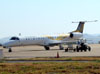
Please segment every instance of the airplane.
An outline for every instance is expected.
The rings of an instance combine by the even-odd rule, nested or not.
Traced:
[[[0,43],[1,46],[2,44],[3,48],[5,48],[9,49],[8,52],[12,52],[12,48],[11,50],[12,47],[20,46],[24,46],[35,45],[44,46],[45,50],[50,50],[50,47],[55,46],[59,46],[60,50],[62,50],[65,48],[61,45],[65,44],[68,45],[67,49],[65,49],[65,51],[69,51],[67,50],[71,48],[75,50],[74,51],[80,52],[78,51],[80,50],[84,50],[85,48],[85,51],[89,49],[90,51],[91,48],[87,45],[85,45],[85,43],[79,40],[83,37],[84,24],[87,22],[96,22],[97,20],[93,21],[86,21],[72,22],[73,23],[79,23],[79,24],[76,30],[68,33],[66,34],[62,34],[55,36],[51,36],[47,35],[45,36],[37,37],[31,36],[33,37],[21,37],[23,38],[15,36],[2,39]],[[76,48],[73,48],[72,44],[73,46],[73,44],[77,44]]]

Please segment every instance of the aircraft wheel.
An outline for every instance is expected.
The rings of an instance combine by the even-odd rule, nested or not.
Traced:
[[[84,49],[85,53],[87,50],[88,49]]]
[[[80,48],[77,46],[76,47],[76,50],[78,53]]]
[[[74,53],[76,50],[77,49],[73,49]]]
[[[79,48],[78,47],[77,52],[79,52]]]
[[[91,51],[91,47],[89,45],[87,49],[89,50],[87,51]]]
[[[45,50],[49,50],[51,49],[47,46],[44,46]]]
[[[81,49],[81,53],[83,50],[84,49]]]
[[[12,52],[12,50],[13,49],[9,48],[8,52]]]
[[[68,47],[66,50],[65,48],[65,52],[68,52]]]

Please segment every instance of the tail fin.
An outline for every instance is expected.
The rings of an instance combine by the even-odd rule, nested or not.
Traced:
[[[79,22],[79,24],[76,30],[72,32],[78,32],[83,33],[84,26],[85,22]]]
[[[76,30],[72,32],[78,32],[83,33],[84,27],[85,22],[97,22],[99,20],[95,20],[93,21],[86,21],[74,22],[71,23],[75,23],[79,23],[79,24]]]

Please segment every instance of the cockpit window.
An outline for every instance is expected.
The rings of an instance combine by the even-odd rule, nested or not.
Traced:
[[[9,40],[19,40],[19,38],[17,37],[13,37]]]

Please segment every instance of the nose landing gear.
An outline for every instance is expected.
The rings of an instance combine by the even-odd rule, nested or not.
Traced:
[[[8,52],[12,52],[12,50],[13,49],[9,48]]]

